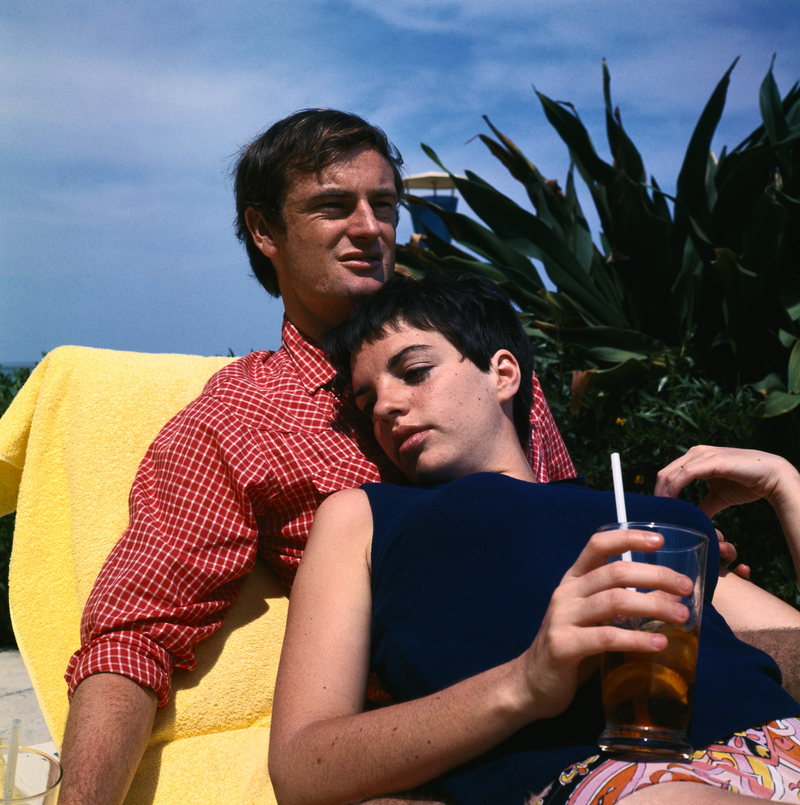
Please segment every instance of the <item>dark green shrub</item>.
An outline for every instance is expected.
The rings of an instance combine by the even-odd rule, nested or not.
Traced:
[[[0,648],[15,647],[15,640],[11,626],[9,607],[8,586],[9,563],[14,529],[15,515],[11,513],[0,518]],[[30,370],[26,368],[19,368],[11,370],[4,370],[0,366],[0,417],[5,411],[16,394],[30,375]]]
[[[651,373],[639,387],[589,388],[577,413],[570,413],[572,401],[571,376],[560,372],[555,362],[539,366],[542,386],[577,470],[585,476],[588,484],[599,489],[612,489],[610,453],[620,452],[625,490],[652,494],[658,471],[694,445],[704,443],[735,447],[758,448],[785,455],[800,456],[800,433],[797,418],[759,419],[749,413],[757,399],[755,390],[746,385],[732,392],[724,390],[715,381],[690,375],[689,366],[679,366],[675,372]],[[764,500],[723,511],[715,517],[715,524],[737,548],[740,560],[751,566],[752,580],[793,605],[800,608],[800,589],[780,526],[772,509]],[[699,482],[685,490],[682,497],[696,504],[706,495],[706,484]]]

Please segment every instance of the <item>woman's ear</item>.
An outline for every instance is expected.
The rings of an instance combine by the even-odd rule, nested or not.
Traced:
[[[268,223],[263,214],[252,207],[248,207],[245,212],[245,221],[255,244],[260,251],[266,256],[271,259],[276,256],[279,249],[274,233],[274,227]]]
[[[512,353],[504,348],[496,352],[492,359],[492,366],[497,378],[497,390],[499,403],[503,404],[513,399],[519,388],[521,380],[521,373],[518,361]]]

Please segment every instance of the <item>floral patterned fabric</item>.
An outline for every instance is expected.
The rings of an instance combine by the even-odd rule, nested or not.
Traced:
[[[606,753],[593,756],[564,770],[544,791],[531,795],[527,805],[612,805],[638,790],[661,783],[679,781],[713,786],[746,796],[781,802],[800,803],[800,719],[787,718],[761,725],[734,734],[726,741],[698,751],[688,760],[644,761],[627,756],[613,756]]]

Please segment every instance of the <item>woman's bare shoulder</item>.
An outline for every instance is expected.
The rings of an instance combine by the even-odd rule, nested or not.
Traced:
[[[363,556],[369,556],[373,527],[372,514],[367,495],[361,489],[347,489],[332,494],[320,504],[311,527],[303,560],[307,566],[313,558],[328,562],[332,554],[338,558]]]
[[[369,500],[365,492],[361,489],[345,489],[334,493],[325,499],[320,505],[315,516],[314,524],[321,523],[326,525],[333,522],[350,521],[352,525],[359,525],[368,520],[371,531],[372,518]]]

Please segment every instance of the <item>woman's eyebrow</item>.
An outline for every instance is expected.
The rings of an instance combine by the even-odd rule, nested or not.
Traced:
[[[394,369],[408,354],[416,351],[425,352],[433,349],[432,345],[420,344],[416,344],[405,347],[389,358],[387,362],[387,368],[390,370]],[[353,395],[354,399],[366,393],[370,390],[368,386],[363,386],[356,390]]]
[[[432,345],[416,344],[404,348],[390,358],[387,362],[387,368],[394,369],[397,365],[409,352],[418,351],[426,351],[432,349]]]

